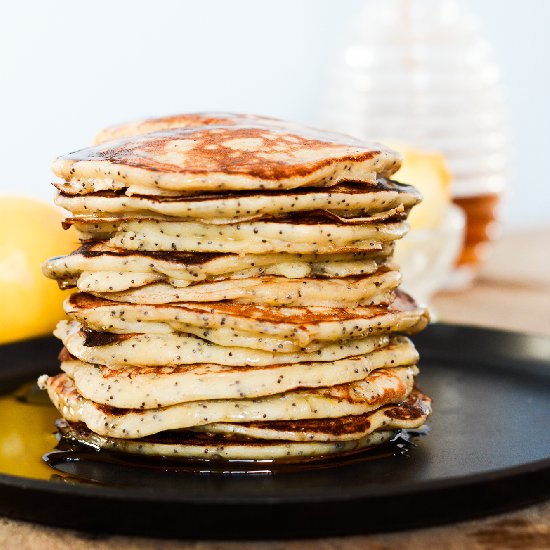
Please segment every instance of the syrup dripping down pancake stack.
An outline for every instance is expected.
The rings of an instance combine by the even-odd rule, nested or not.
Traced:
[[[428,312],[398,288],[401,274],[392,260],[394,242],[406,233],[408,212],[421,198],[414,188],[390,180],[400,165],[400,155],[382,146],[265,117],[225,114],[191,114],[108,128],[97,137],[95,146],[57,158],[52,169],[64,182],[56,184],[58,204],[71,212],[64,225],[77,227],[82,246],[68,256],[52,258],[43,265],[45,275],[76,291],[64,303],[68,319],[59,323],[55,333],[65,345],[60,355],[62,373],[38,380],[64,418],[58,425],[63,436],[97,448],[129,453],[214,460],[265,459],[296,461],[352,452],[388,441],[399,429],[420,427],[430,413],[430,399],[414,386],[419,356],[408,336],[426,327]]]

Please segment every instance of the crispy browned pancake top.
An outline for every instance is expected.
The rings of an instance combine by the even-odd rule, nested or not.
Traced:
[[[284,122],[268,117],[256,115],[218,112],[202,112],[198,113],[193,113],[173,115],[130,122],[112,126],[101,130],[96,136],[94,140],[94,144],[100,144],[110,140],[119,139],[152,132],[174,128],[182,128],[217,125],[231,125],[239,123],[266,123],[274,124],[278,123],[285,124]]]
[[[391,156],[393,164],[386,171],[392,173],[399,168],[399,156],[395,152],[380,145],[368,143],[349,136],[311,129],[268,124],[234,124],[204,127],[174,128],[104,143],[98,146],[82,149],[59,157],[53,165],[54,171],[60,177],[70,180],[74,173],[71,162],[107,161],[111,167],[109,175],[117,180],[117,166],[136,168],[152,173],[202,176],[207,177],[212,174],[236,175],[257,179],[261,182],[284,180],[308,176],[336,162],[362,162],[375,159],[381,155]]]

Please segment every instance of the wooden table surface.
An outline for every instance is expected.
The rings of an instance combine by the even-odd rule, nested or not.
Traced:
[[[466,291],[442,293],[434,299],[434,306],[441,320],[501,328],[505,329],[550,335],[550,227],[542,230],[511,234],[504,237],[498,242],[493,244],[487,259],[474,285]]]
[[[280,550],[284,548],[299,550],[414,550],[422,548],[464,550],[512,549],[533,550],[550,549],[550,501],[513,513],[441,527],[369,536],[286,542],[190,542],[123,537],[99,536],[52,528],[0,518],[0,548],[23,550],[157,550],[187,549],[200,550]],[[475,284],[467,290],[439,295],[433,302],[441,320],[502,328],[550,335],[550,228],[539,231],[533,231],[506,236],[494,245],[488,260]]]

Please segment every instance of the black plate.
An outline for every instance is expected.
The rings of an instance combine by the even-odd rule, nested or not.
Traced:
[[[341,535],[433,525],[512,509],[550,497],[550,342],[548,338],[467,327],[435,324],[415,339],[422,356],[420,386],[435,399],[430,435],[417,437],[416,446],[407,453],[324,470],[284,473],[272,476],[206,476],[138,470],[117,473],[118,486],[81,485],[0,475],[0,514],[43,523],[97,531],[207,539],[220,538],[273,538]],[[42,372],[58,369],[55,357],[59,346],[51,338],[0,347],[0,393]]]

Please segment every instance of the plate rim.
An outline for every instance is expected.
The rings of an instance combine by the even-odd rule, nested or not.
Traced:
[[[163,493],[164,497],[159,497],[159,492],[153,488],[148,489],[131,487],[107,487],[90,484],[65,484],[61,482],[29,478],[7,474],[0,474],[0,484],[25,490],[35,490],[74,495],[93,498],[100,497],[111,499],[124,499],[131,495],[135,500],[160,501],[164,503],[226,505],[239,503],[244,505],[277,504],[291,503],[295,504],[325,501],[333,503],[345,501],[385,497],[391,498],[400,495],[436,490],[452,489],[457,479],[463,480],[460,486],[473,486],[512,477],[519,477],[524,474],[536,474],[550,468],[550,456],[549,458],[500,469],[463,476],[452,476],[447,478],[420,482],[396,487],[392,490],[387,490],[377,487],[367,493],[363,490],[348,490],[344,493],[332,493],[328,496],[287,495],[283,497],[272,496],[268,497],[263,496],[257,497],[246,496],[232,497],[202,497],[195,495],[191,498],[168,499],[167,495],[173,497],[177,495],[175,492]]]

